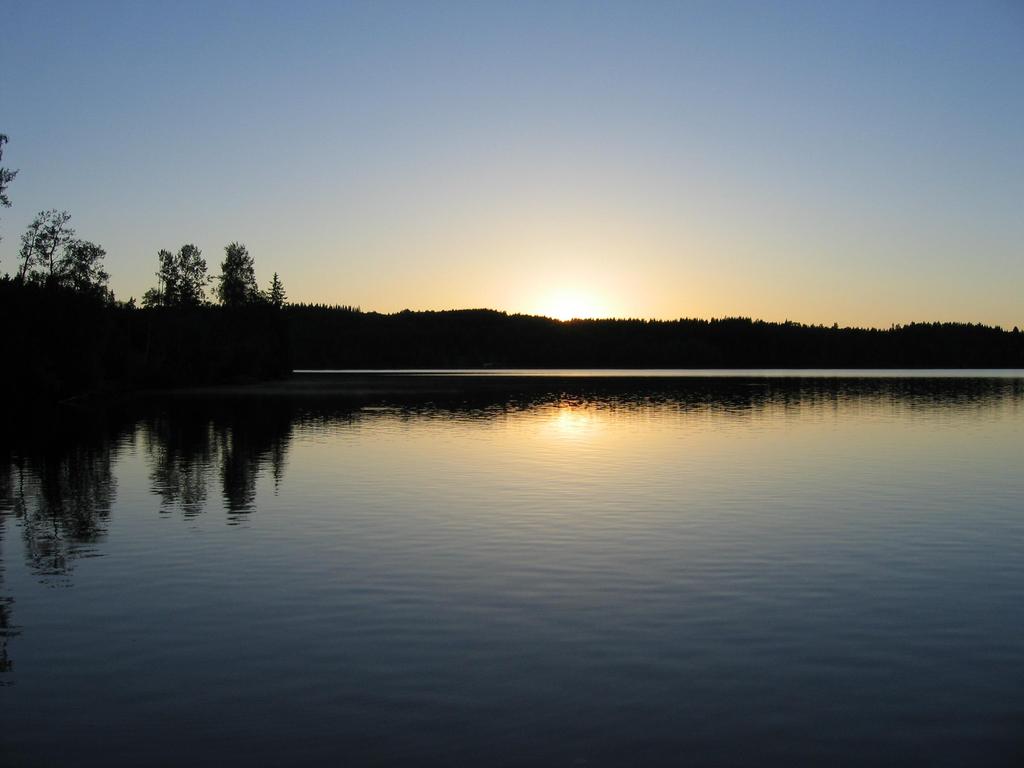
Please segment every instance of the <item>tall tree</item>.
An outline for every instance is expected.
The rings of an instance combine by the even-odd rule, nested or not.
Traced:
[[[18,281],[24,281],[30,272],[36,265],[38,258],[38,251],[37,244],[40,239],[43,225],[42,218],[38,216],[27,227],[26,232],[22,234],[21,240],[22,244],[18,256],[20,263],[17,276]]]
[[[192,244],[185,244],[175,254],[162,248],[158,253],[157,287],[147,290],[143,297],[143,306],[154,307],[197,306],[205,302],[205,288],[209,280],[206,273],[207,266],[199,248]]]
[[[193,244],[186,244],[180,248],[175,260],[177,269],[178,289],[178,303],[182,306],[198,306],[206,302],[205,287],[209,281],[206,262],[202,257],[201,250]]]
[[[11,208],[11,202],[7,193],[7,189],[10,183],[17,176],[18,171],[0,167],[0,207]],[[8,137],[4,134],[0,134],[0,160],[2,160],[3,154],[3,147],[8,141]]]
[[[226,306],[239,306],[252,303],[261,297],[257,286],[254,269],[254,261],[244,244],[233,242],[225,248],[225,258],[221,265],[221,274],[218,278],[217,295],[222,304]]]
[[[162,249],[157,252],[159,266],[156,275],[158,279],[158,285],[155,291],[155,296],[148,294],[144,297],[144,302],[158,306],[174,306],[178,303],[179,291],[179,278],[175,255],[166,249]]]
[[[269,288],[266,295],[267,301],[273,306],[280,309],[284,304],[287,298],[281,282],[277,273],[275,272]]]
[[[71,217],[67,211],[58,211],[54,209],[40,212],[30,224],[22,237],[22,245],[18,255],[21,261],[18,277],[20,280],[33,279],[41,281],[53,280],[59,276],[59,255],[74,239],[74,231],[68,224]]]
[[[73,240],[65,248],[59,263],[59,272],[61,283],[79,292],[106,296],[108,292],[107,284],[110,276],[103,268],[102,262],[106,254],[105,250],[97,244],[83,240]]]

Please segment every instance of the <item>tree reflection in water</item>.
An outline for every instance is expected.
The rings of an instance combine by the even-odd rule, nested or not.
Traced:
[[[219,481],[228,524],[234,524],[256,508],[257,479],[268,470],[277,488],[283,475],[292,428],[292,411],[283,405],[273,407],[248,401],[243,408],[197,401],[172,404],[135,415],[126,414],[61,412],[52,423],[30,425],[0,447],[0,684],[8,684],[13,665],[8,653],[8,640],[20,632],[12,617],[13,598],[5,593],[4,570],[12,526],[20,529],[25,560],[30,572],[50,586],[69,586],[76,561],[83,557],[101,556],[117,488],[114,469],[122,448],[134,445],[138,436],[149,467],[150,489],[159,500],[161,514],[178,508],[186,519],[202,513],[209,503],[208,490],[216,477]]]
[[[236,522],[255,508],[257,479],[269,469],[276,487],[282,478],[292,431],[292,415],[290,409],[247,402],[233,406],[223,404],[214,411],[196,410],[193,404],[181,404],[154,417],[143,420],[141,430],[151,466],[150,475],[151,489],[160,499],[163,513],[176,508],[187,518],[200,514],[208,504],[207,494],[214,474],[218,476],[229,524]]]
[[[4,578],[5,563],[4,552],[6,521],[12,513],[14,504],[14,497],[12,485],[12,469],[7,463],[0,467],[0,686],[7,684],[7,674],[12,668],[7,649],[8,639],[16,633],[16,629],[11,622],[11,606],[13,599],[5,593]]]
[[[4,593],[4,545],[5,523],[13,508],[13,492],[11,480],[12,474],[10,467],[4,466],[0,468],[0,685],[4,685],[6,681],[6,675],[11,671],[12,665],[7,652],[8,638],[17,634],[17,629],[11,624],[11,606],[13,599]]]
[[[211,426],[208,421],[178,418],[164,413],[144,421],[141,428],[142,439],[150,466],[151,491],[160,498],[162,512],[177,507],[186,518],[195,516],[204,510],[207,497],[207,483],[214,447]]]
[[[35,431],[16,446],[5,448],[0,475],[0,674],[7,675],[13,667],[7,651],[8,640],[19,633],[12,619],[13,598],[4,594],[4,572],[9,520],[13,520],[20,529],[25,559],[31,573],[50,585],[69,585],[71,572],[77,558],[99,554],[98,545],[105,535],[116,488],[113,472],[116,441],[110,433],[91,424],[69,430],[70,419],[58,428]]]
[[[62,434],[11,455],[6,468],[5,509],[4,518],[11,517],[20,525],[26,559],[32,572],[54,582],[65,579],[77,558],[97,553],[97,545],[105,535],[116,490],[113,468],[116,441],[108,434],[94,432],[76,437]]]

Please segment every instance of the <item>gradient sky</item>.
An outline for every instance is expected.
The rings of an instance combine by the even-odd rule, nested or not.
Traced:
[[[9,190],[15,207],[0,211],[0,271],[12,271],[20,233],[38,209],[67,208],[80,235],[106,246],[113,288],[122,299],[153,286],[157,250],[195,241],[216,272],[226,243],[241,239],[254,255],[261,284],[278,270],[292,300],[355,304],[379,311],[486,306],[513,311],[659,317],[744,315],[776,320],[885,326],[915,320],[960,320],[1024,326],[1024,2],[607,2],[121,3],[2,0],[0,32],[0,132],[10,135],[3,164],[21,171]]]

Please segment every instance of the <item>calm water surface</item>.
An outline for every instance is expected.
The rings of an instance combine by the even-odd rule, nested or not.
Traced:
[[[0,764],[17,766],[264,765],[1016,765],[1024,759],[1024,378],[758,378],[526,379],[519,385],[391,395],[167,396],[102,410],[63,411],[4,438],[0,464]]]

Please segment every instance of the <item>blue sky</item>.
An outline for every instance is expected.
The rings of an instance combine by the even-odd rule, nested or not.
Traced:
[[[67,208],[80,235],[106,246],[113,287],[120,297],[139,296],[153,281],[157,250],[195,241],[216,271],[226,243],[240,239],[251,248],[261,282],[278,270],[293,300],[347,303],[380,310],[490,306],[514,311],[667,317],[741,315],[810,322],[875,325],[937,319],[1024,325],[1024,9],[1020,2],[666,3],[313,3],[59,3],[6,1],[0,31],[0,131],[10,136],[4,164],[21,170],[10,192],[15,207],[0,212],[0,270],[12,270],[20,232],[40,208]]]

